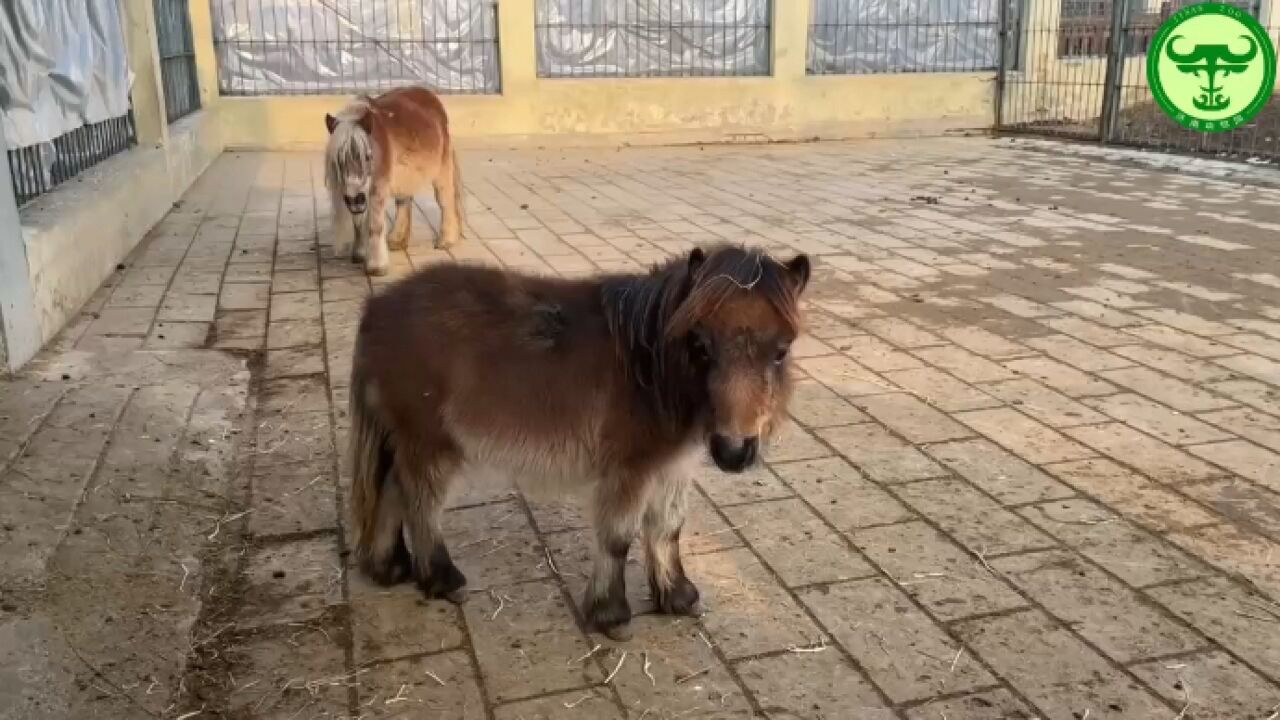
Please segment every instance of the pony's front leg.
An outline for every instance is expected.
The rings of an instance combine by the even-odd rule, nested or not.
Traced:
[[[384,193],[376,193],[370,199],[365,215],[365,219],[367,244],[365,262],[366,273],[379,276],[384,275],[388,272],[390,263],[390,255],[386,235],[386,216],[389,197]]]
[[[356,219],[349,211],[340,193],[331,193],[331,225],[334,256],[340,259],[352,256],[357,233],[356,226]]]
[[[699,591],[686,575],[681,559],[679,542],[685,517],[688,481],[684,476],[666,478],[654,488],[643,517],[643,534],[647,560],[648,580],[653,601],[658,611],[667,614],[698,616],[702,614]]]
[[[642,510],[632,498],[636,493],[627,489],[601,486],[596,493],[594,514],[596,543],[593,572],[583,603],[583,610],[588,624],[614,640],[625,641],[631,637],[630,622],[632,615],[626,592],[625,569],[629,549],[638,532]]]

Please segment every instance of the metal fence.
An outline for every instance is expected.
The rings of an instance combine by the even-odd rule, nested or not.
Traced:
[[[812,75],[882,73],[995,71],[999,54],[1000,0],[813,0],[807,57],[807,72]]]
[[[497,93],[500,87],[497,5],[494,0],[211,0],[220,91],[224,95],[288,95],[368,92],[408,84],[423,84],[441,93]]]
[[[167,120],[171,123],[199,109],[200,101],[194,47],[191,31],[188,0],[154,0],[154,10],[157,33],[157,43]]]
[[[1256,158],[1280,162],[1280,98],[1274,98],[1253,121],[1231,131],[1215,133],[1200,132],[1184,128],[1158,108],[1147,79],[1145,55],[1158,28],[1169,15],[1199,0],[1130,0],[1118,4],[1108,0],[1022,0],[1031,6],[1021,28],[1008,27],[1022,35],[1023,49],[1017,57],[1010,57],[998,73],[997,128],[1005,131],[1094,140],[1165,150],[1204,153],[1244,159]],[[1261,0],[1227,1],[1257,18],[1263,14]],[[1276,39],[1279,12],[1273,12],[1269,34]]]
[[[575,77],[681,77],[769,75],[771,67],[771,0],[537,0],[535,24],[539,76],[552,78]]]
[[[8,161],[18,205],[23,205],[108,158],[125,150],[137,142],[132,112],[124,116],[83,126],[54,139],[51,143],[44,143],[7,151]]]

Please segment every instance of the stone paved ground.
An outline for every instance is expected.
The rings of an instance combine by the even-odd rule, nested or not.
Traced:
[[[1280,191],[998,141],[971,139],[784,146],[467,154],[469,233],[455,257],[559,274],[638,268],[696,243],[726,239],[812,253],[818,262],[809,302],[812,335],[797,348],[801,379],[790,424],[762,468],[743,478],[702,472],[685,540],[686,563],[711,608],[701,621],[639,617],[634,641],[619,646],[584,632],[576,606],[588,564],[583,522],[571,505],[518,498],[502,485],[480,485],[455,500],[446,525],[474,594],[462,608],[421,601],[412,588],[375,589],[349,569],[339,462],[354,327],[363,298],[384,285],[327,256],[322,175],[315,155],[225,154],[33,367],[0,387],[0,716],[10,718],[533,718],[662,720],[669,718],[1278,718],[1280,695]],[[395,274],[440,260],[421,221],[408,252],[396,255]],[[632,573],[633,605],[645,607],[639,564]]]

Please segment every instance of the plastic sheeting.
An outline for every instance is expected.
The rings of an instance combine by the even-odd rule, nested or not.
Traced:
[[[443,92],[495,93],[499,88],[496,7],[494,0],[211,0],[220,89],[225,94],[254,95],[366,91],[408,83],[424,85]]]
[[[129,112],[129,89],[132,79],[128,65],[119,0],[0,0],[0,121],[10,149],[47,143],[79,127],[123,116]]]
[[[770,0],[645,0],[537,0],[538,73],[544,77],[725,75],[767,75],[770,70]],[[781,2],[797,2],[803,0],[773,0]]]
[[[970,71],[995,69],[999,59],[999,0],[815,0],[808,54],[808,66],[810,74],[846,74],[869,73]]]

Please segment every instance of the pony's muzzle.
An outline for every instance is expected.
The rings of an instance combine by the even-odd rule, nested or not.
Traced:
[[[717,433],[712,435],[709,442],[711,456],[717,467],[724,471],[736,473],[746,470],[757,460],[759,449],[759,438],[754,436],[740,439],[731,438]]]
[[[360,193],[354,196],[344,196],[345,203],[350,213],[355,214],[361,214],[365,212],[367,208],[367,197],[365,193]]]

